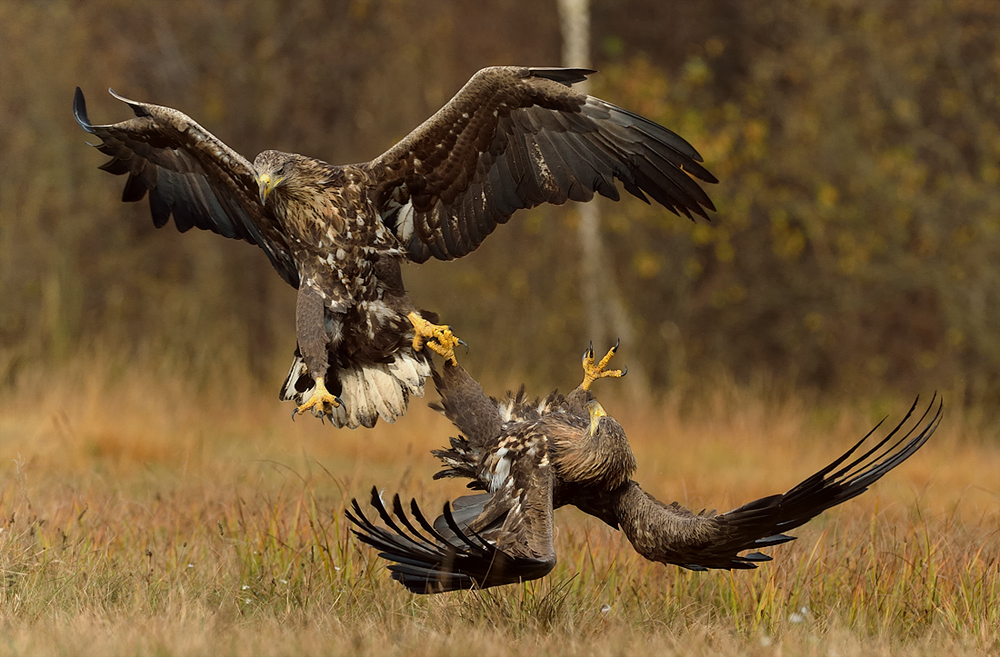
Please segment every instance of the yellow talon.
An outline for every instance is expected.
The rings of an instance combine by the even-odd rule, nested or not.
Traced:
[[[313,414],[322,417],[326,415],[332,415],[332,409],[342,405],[342,401],[336,396],[328,392],[322,377],[317,377],[315,381],[315,388],[311,397],[300,406],[297,407],[296,414],[299,415],[311,410]],[[329,404],[330,408],[326,408]]]
[[[441,325],[436,325],[424,319],[415,312],[410,312],[408,318],[414,326],[415,333],[412,344],[414,351],[421,351],[425,345],[433,351],[439,354],[453,365],[457,366],[457,360],[454,353],[454,346],[466,344],[454,335],[450,327]]]
[[[595,365],[593,347],[592,343],[584,355],[582,364],[584,371],[584,379],[580,387],[584,390],[589,390],[590,386],[598,379],[607,377],[618,378],[625,376],[628,370],[627,366],[624,370],[606,370],[604,369],[616,353],[620,344],[620,340],[610,349],[600,362]]]

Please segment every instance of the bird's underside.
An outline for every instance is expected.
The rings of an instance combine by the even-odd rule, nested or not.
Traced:
[[[675,214],[706,217],[713,204],[698,182],[716,183],[693,147],[668,129],[611,104],[571,89],[593,71],[578,69],[496,67],[480,70],[444,107],[389,150],[370,162],[340,166],[293,154],[266,150],[251,163],[177,109],[122,99],[135,112],[135,118],[111,125],[94,125],[88,118],[82,92],[78,88],[73,111],[81,127],[102,139],[97,148],[112,159],[100,168],[127,177],[122,201],[137,201],[148,195],[154,225],[161,228],[172,218],[181,232],[196,227],[258,245],[284,280],[298,289],[296,317],[297,353],[280,397],[296,402],[297,412],[330,418],[336,426],[369,426],[379,417],[391,422],[405,412],[410,395],[420,395],[429,372],[428,348],[454,363],[454,348],[462,343],[445,327],[414,308],[399,281],[399,263],[462,257],[476,249],[498,225],[507,222],[516,211],[546,203],[591,200],[596,193],[618,201],[617,180],[627,192],[648,203],[652,199]]]
[[[445,467],[436,476],[469,477],[470,487],[484,492],[455,499],[432,523],[427,520],[413,499],[410,506],[411,521],[397,495],[389,509],[374,490],[371,502],[385,527],[366,517],[356,500],[347,514],[359,539],[377,549],[395,578],[414,593],[430,593],[514,583],[542,577],[553,569],[557,556],[552,542],[553,510],[568,503],[624,532],[635,550],[647,559],[694,570],[754,568],[771,558],[760,550],[795,539],[787,533],[819,514],[858,495],[918,450],[933,434],[942,418],[942,404],[935,397],[915,422],[916,400],[901,422],[880,439],[872,438],[882,423],[834,461],[784,493],[755,500],[726,513],[692,512],[677,503],[661,504],[630,478],[634,465],[624,433],[582,386],[565,397],[554,393],[543,400],[529,401],[522,391],[501,402],[486,396],[481,387],[459,366],[447,366],[434,378],[443,402],[440,408],[463,434],[446,449],[434,451]],[[603,468],[595,467],[574,450],[599,454]]]

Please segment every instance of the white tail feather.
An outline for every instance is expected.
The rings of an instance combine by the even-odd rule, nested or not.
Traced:
[[[412,394],[416,394],[421,395],[425,378],[430,375],[430,368],[427,361],[421,361],[411,358],[396,357],[389,365],[389,371],[395,378],[406,384],[408,391]]]
[[[337,370],[334,375],[339,386],[327,385],[329,389],[340,389],[339,395],[344,404],[333,410],[332,417],[327,416],[336,427],[358,428],[359,426],[372,427],[380,416],[384,421],[392,423],[406,412],[410,395],[422,397],[425,389],[425,381],[431,372],[430,364],[425,358],[419,357],[407,349],[396,353],[390,363],[377,363],[354,368]],[[299,406],[309,399],[315,390],[314,384],[300,393],[297,388],[301,379],[308,381],[309,373],[302,358],[296,355],[281,391],[281,401],[293,401]]]
[[[377,419],[377,414],[372,410],[373,401],[367,387],[365,378],[362,369],[352,369],[340,373],[340,379],[343,385],[343,392],[342,397],[347,411],[349,426],[353,428],[359,426],[372,427]],[[351,403],[345,400],[351,398]]]
[[[380,398],[380,403],[375,404],[381,418],[389,422],[405,413],[408,395],[408,390],[403,388],[407,382],[398,380],[390,372],[387,365],[384,369],[366,368],[364,372],[369,384],[369,390],[374,394],[371,396]]]

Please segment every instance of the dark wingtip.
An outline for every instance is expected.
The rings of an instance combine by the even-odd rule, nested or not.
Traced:
[[[145,105],[136,101],[127,98],[116,93],[110,86],[107,91],[115,98],[127,104],[132,110],[136,117],[144,117],[149,116],[149,112]]]
[[[94,132],[92,125],[87,115],[85,100],[81,87],[76,87],[74,98],[73,108],[74,118],[83,129],[90,133]]]
[[[796,540],[797,537],[786,535],[781,533],[757,539],[754,544],[759,547],[774,546]]]
[[[681,567],[690,570],[698,572],[705,572],[709,569],[699,564],[690,563],[688,564],[677,564]]]
[[[598,73],[595,69],[583,68],[538,67],[533,67],[528,69],[532,76],[546,78],[560,83],[569,86],[573,84],[585,81],[588,75]]]

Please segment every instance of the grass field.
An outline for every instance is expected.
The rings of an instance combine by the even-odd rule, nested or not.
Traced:
[[[23,378],[0,402],[0,655],[267,655],[572,654],[853,655],[987,655],[1000,651],[1000,445],[997,428],[947,402],[944,423],[928,445],[860,498],[826,513],[795,533],[801,540],[769,550],[776,560],[752,572],[695,573],[642,561],[620,535],[574,510],[557,511],[559,565],[538,583],[429,597],[410,595],[392,581],[375,554],[348,534],[342,512],[350,497],[364,498],[372,485],[418,498],[428,511],[464,490],[460,482],[431,482],[435,464],[427,450],[445,444],[451,428],[419,399],[402,422],[368,431],[335,431],[310,419],[289,422],[290,406],[277,403],[272,392],[202,382],[207,401],[177,379],[148,368],[145,377],[96,361],[67,368],[51,383]],[[785,490],[839,454],[885,415],[901,418],[908,400],[827,407],[794,395],[770,395],[725,385],[698,401],[636,402],[615,395],[614,382],[598,384],[603,403],[625,426],[640,464],[637,478],[652,494],[693,507],[731,508],[757,497]],[[572,387],[577,371],[569,367],[562,388]]]

